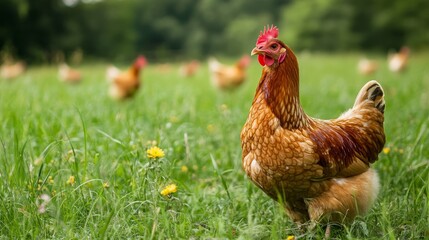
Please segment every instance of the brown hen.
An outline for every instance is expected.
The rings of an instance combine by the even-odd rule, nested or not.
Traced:
[[[140,86],[140,80],[139,78],[141,69],[145,67],[147,63],[147,59],[143,56],[139,56],[128,70],[121,72],[116,67],[112,66],[108,68],[106,73],[107,79],[111,82],[109,90],[109,93],[112,98],[119,100],[121,100],[132,97],[136,93]]]
[[[210,74],[211,74],[211,79],[214,86],[221,90],[232,89],[237,87],[241,85],[245,81],[246,77],[246,70],[250,62],[250,57],[246,55],[242,57],[233,65],[229,66],[230,65],[225,65],[221,63],[214,58],[210,58],[208,62]]]
[[[375,60],[371,60],[366,58],[361,58],[358,63],[358,72],[362,75],[367,76],[372,74],[376,72],[378,68],[378,64]]]
[[[401,72],[405,70],[408,63],[409,53],[410,55],[410,49],[407,47],[402,47],[399,52],[392,54],[391,53],[388,57],[389,70],[396,73]]]
[[[185,63],[182,64],[179,69],[179,74],[183,77],[189,78],[194,76],[197,72],[200,67],[200,65],[199,61],[195,60],[192,60],[192,61]]]
[[[379,190],[379,180],[376,172],[370,168],[370,164],[376,161],[385,143],[385,136],[383,127],[385,102],[382,87],[375,81],[371,81],[364,85],[358,94],[353,107],[335,120],[323,120],[312,118],[305,114],[300,104],[299,93],[299,73],[297,59],[292,50],[277,38],[278,30],[275,26],[262,31],[251,54],[257,54],[263,70],[247,120],[241,132],[242,150],[242,165],[249,178],[269,196],[283,204],[289,217],[297,223],[303,223],[309,220],[317,222],[323,218],[329,221],[338,221],[351,220],[357,215],[366,213],[375,200]]]
[[[13,79],[21,75],[25,72],[25,63],[21,61],[13,63],[7,62],[3,65],[0,68],[0,75],[2,78],[9,79]]]
[[[62,63],[59,67],[59,80],[67,83],[74,84],[81,82],[82,75],[81,74],[78,70],[70,68],[66,63]]]

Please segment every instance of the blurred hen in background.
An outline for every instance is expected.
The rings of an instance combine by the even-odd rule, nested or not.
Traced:
[[[241,58],[233,65],[225,65],[221,63],[216,59],[212,57],[208,61],[209,70],[211,75],[211,79],[214,86],[221,90],[230,89],[240,86],[244,82],[246,78],[246,70],[249,65],[250,61],[250,57],[246,55]]]
[[[410,49],[407,47],[402,47],[399,52],[393,54],[389,54],[388,58],[389,70],[393,72],[402,72],[406,67],[408,63],[409,53],[410,55]]]
[[[200,65],[199,61],[195,60],[192,60],[192,61],[182,64],[179,69],[179,74],[183,77],[189,78],[190,77],[194,76],[198,70],[200,66]]]
[[[19,76],[24,73],[25,69],[25,65],[24,62],[20,61],[14,63],[10,62],[5,62],[1,67],[1,68],[0,72],[1,78],[8,79],[13,79]]]
[[[74,84],[79,83],[81,80],[82,75],[81,74],[78,70],[70,68],[66,63],[62,63],[59,67],[59,79],[64,82]]]
[[[120,100],[132,97],[136,93],[140,86],[140,80],[139,78],[141,70],[147,65],[147,59],[143,56],[139,56],[128,70],[121,72],[116,67],[112,66],[108,67],[107,72],[107,77],[110,83],[109,95],[114,99]]]
[[[362,75],[367,76],[372,74],[378,70],[378,63],[374,60],[373,60],[366,58],[361,58],[358,63],[358,72]]]

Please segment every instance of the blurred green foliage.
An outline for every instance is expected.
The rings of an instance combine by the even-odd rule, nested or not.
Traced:
[[[281,28],[281,37],[296,50],[313,50],[334,51],[357,50],[384,51],[408,45],[414,48],[427,48],[429,41],[429,0],[363,0],[359,1],[343,0],[268,0],[263,2],[256,0],[155,0],[105,0],[101,1],[87,0],[1,0],[0,5],[0,48],[2,52],[32,62],[51,62],[60,59],[68,60],[74,51],[82,50],[87,58],[104,59],[111,61],[122,61],[132,59],[138,54],[144,54],[154,61],[177,61],[192,58],[200,58],[212,55],[239,55],[250,51],[260,30],[267,24],[275,24]]]
[[[427,48],[429,44],[429,11],[429,1],[423,0],[412,0],[408,1],[396,0],[362,0],[358,1],[346,0],[295,0],[283,10],[281,27],[289,30],[284,34],[290,38],[289,42],[299,49],[322,50],[349,50],[384,51],[399,48],[405,44],[414,48]]]

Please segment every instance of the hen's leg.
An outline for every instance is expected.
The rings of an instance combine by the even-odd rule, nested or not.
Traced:
[[[328,223],[327,227],[326,227],[324,239],[329,239],[330,238],[331,230],[331,225]]]

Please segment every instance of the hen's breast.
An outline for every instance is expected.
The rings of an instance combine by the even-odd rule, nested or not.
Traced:
[[[242,160],[243,167],[250,179],[270,196],[275,197],[277,191],[294,192],[307,192],[311,185],[311,179],[317,178],[321,178],[323,174],[323,170],[321,166],[317,164],[318,160],[318,155],[314,152],[314,147],[305,130],[296,130],[290,131],[282,128],[280,122],[264,104],[260,104],[256,101],[252,107],[247,121],[244,126],[241,134],[243,155]]]

